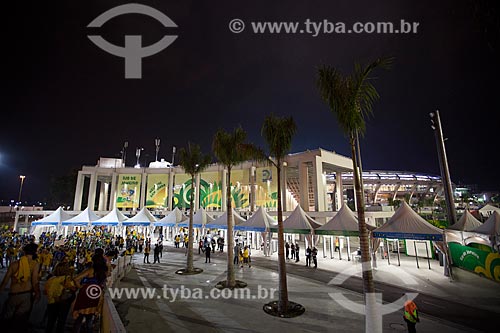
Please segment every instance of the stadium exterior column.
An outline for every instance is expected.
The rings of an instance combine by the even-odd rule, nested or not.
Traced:
[[[173,190],[175,186],[175,178],[174,180],[175,173],[173,168],[170,168],[169,171],[168,190],[168,202],[167,209],[171,211],[173,211],[174,207],[173,206]]]
[[[335,196],[335,207],[337,212],[341,209],[343,202],[343,191],[342,178],[342,174],[340,171],[336,171],[336,177]]]
[[[115,172],[112,173],[111,189],[109,206],[107,209],[111,210],[115,207],[116,203],[116,198],[117,180],[117,173]]]
[[[309,182],[308,168],[307,163],[299,163],[299,184],[300,188],[299,190],[300,200],[300,204],[301,208],[305,211],[309,211],[309,197],[308,180]]]
[[[94,210],[95,208],[96,191],[97,179],[97,171],[96,171],[91,172],[91,173],[88,197],[88,208],[89,206],[91,210]]]
[[[195,189],[194,196],[195,194],[194,201],[194,212],[196,212],[200,207],[200,183],[201,177],[200,173],[197,173],[195,179]]]
[[[78,171],[76,186],[75,192],[75,196],[74,201],[73,210],[81,211],[82,209],[81,208],[83,192],[84,175],[82,171]]]
[[[318,212],[325,211],[325,193],[326,191],[323,179],[324,175],[323,174],[323,168],[322,161],[321,157],[318,156],[317,155],[313,161],[314,175],[313,181],[314,179],[315,202],[315,210]]]
[[[138,208],[139,210],[145,207],[146,201],[146,193],[147,175],[148,175],[145,168],[144,168],[141,174],[141,181],[140,198]]]

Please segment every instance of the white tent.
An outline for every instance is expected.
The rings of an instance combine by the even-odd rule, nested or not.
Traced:
[[[227,217],[228,215],[226,211],[225,213],[220,216],[216,219],[212,221],[206,223],[205,228],[210,228],[227,229],[228,226],[227,221]],[[233,227],[234,226],[238,225],[246,221],[245,219],[241,217],[239,213],[234,210],[234,207],[232,210]]]
[[[32,222],[31,226],[60,226],[62,222],[70,219],[71,215],[66,212],[60,207],[51,214],[41,219]]]
[[[63,220],[62,223],[63,226],[89,226],[91,222],[92,222],[97,220],[101,218],[95,214],[88,206],[87,208],[77,215],[67,220]]]
[[[443,240],[443,230],[432,225],[415,212],[404,200],[401,205],[392,217],[383,225],[373,231],[374,237],[379,238],[409,239],[416,240],[424,240],[439,241]]]
[[[303,209],[298,205],[289,217],[283,221],[283,227],[285,233],[298,234],[310,234],[312,231],[321,226],[305,213]],[[277,232],[277,227],[272,227],[270,231]]]
[[[200,228],[206,226],[204,225],[210,223],[215,220],[214,219],[208,215],[204,209],[202,208],[201,208],[195,212],[193,216],[193,226],[197,228]],[[189,225],[189,219],[181,223],[178,223],[177,226],[182,227],[188,227]]]
[[[186,218],[186,217],[178,207],[175,207],[173,211],[172,211],[163,218],[153,224],[154,227],[161,227],[159,226],[168,227],[172,227],[174,226],[178,223],[182,222],[187,219]]]
[[[264,232],[268,230],[272,227],[277,227],[277,222],[261,207],[247,220],[242,222],[235,226],[235,230],[247,231],[251,231]]]
[[[354,236],[359,236],[359,229],[358,222],[355,215],[349,207],[345,203],[334,217],[326,223],[315,230],[315,234],[324,235],[331,235]]]
[[[491,236],[500,236],[500,213],[496,211],[495,211],[482,225],[473,230],[473,232],[478,233],[485,234]]]
[[[482,225],[482,223],[475,218],[468,210],[465,210],[463,215],[461,217],[455,224],[451,225],[448,229],[462,231],[471,231]]]
[[[500,208],[494,206],[489,204],[484,205],[479,211],[481,215],[487,217],[491,215],[492,213],[496,211],[500,213]]]
[[[118,226],[122,222],[128,219],[124,214],[122,214],[116,207],[112,210],[106,215],[100,219],[92,222],[90,226]]]
[[[157,221],[157,220],[150,212],[146,207],[143,207],[137,214],[129,219],[122,222],[123,227],[124,226],[150,226],[152,222],[153,223]]]

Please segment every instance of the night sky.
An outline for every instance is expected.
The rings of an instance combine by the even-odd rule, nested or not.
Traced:
[[[17,199],[20,174],[26,175],[22,200],[43,200],[48,196],[49,178],[68,174],[71,169],[95,164],[100,157],[119,157],[124,140],[129,142],[127,165],[135,165],[135,147],[144,147],[141,163],[154,160],[154,138],[161,138],[160,157],[170,160],[173,145],[181,148],[189,141],[199,144],[209,153],[213,135],[218,128],[230,130],[241,123],[253,143],[263,146],[259,128],[268,113],[295,117],[299,130],[293,142],[292,153],[320,147],[350,156],[347,140],[338,127],[334,116],[320,98],[315,82],[318,65],[330,64],[349,74],[355,62],[366,63],[380,56],[395,56],[395,62],[391,71],[377,71],[375,85],[381,97],[374,107],[374,117],[368,121],[367,132],[362,144],[363,165],[366,170],[400,170],[440,174],[434,136],[430,126],[429,112],[439,109],[446,141],[452,181],[456,183],[476,184],[483,190],[500,190],[498,139],[498,60],[500,56],[498,11],[487,1],[209,1],[136,1],[159,9],[177,24],[179,28],[166,28],[153,18],[144,15],[132,14],[115,17],[99,28],[86,28],[95,17],[126,1],[53,1],[21,2],[3,10],[1,63],[2,67],[0,154],[0,200]],[[252,21],[304,21],[308,18],[315,21],[345,22],[349,25],[359,21],[412,21],[420,23],[417,34],[322,34],[316,37],[306,34],[253,34],[250,25]],[[162,52],[142,60],[142,80],[124,79],[124,60],[100,49],[87,38],[88,34],[100,35],[111,43],[123,46],[125,35],[143,35],[143,45],[150,45],[166,35],[178,35],[177,40]],[[227,25],[236,17],[247,23],[245,31],[234,35]]]

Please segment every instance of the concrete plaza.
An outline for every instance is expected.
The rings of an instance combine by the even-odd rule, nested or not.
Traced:
[[[247,282],[252,296],[248,299],[216,299],[206,296],[201,299],[165,299],[159,295],[153,298],[115,299],[114,302],[128,332],[150,331],[157,330],[181,332],[201,331],[206,332],[271,332],[275,331],[296,332],[320,332],[325,331],[364,332],[364,317],[348,310],[332,299],[329,293],[341,293],[350,300],[362,302],[362,294],[356,290],[362,266],[352,261],[324,258],[320,250],[318,269],[306,267],[303,256],[299,263],[291,262],[287,263],[289,296],[290,300],[300,303],[306,308],[306,312],[297,318],[283,319],[269,316],[261,309],[269,299],[255,299],[260,288],[277,288],[278,280],[276,254],[269,257],[262,256],[259,251],[254,251],[252,267],[236,268],[236,278]],[[413,258],[402,257],[401,266],[391,265],[379,260],[377,269],[374,274],[377,282],[377,292],[382,292],[385,303],[401,297],[401,290],[420,293],[415,302],[421,309],[421,321],[417,326],[418,332],[470,332],[488,330],[481,323],[461,322],[451,317],[436,315],[436,311],[457,308],[469,311],[473,308],[482,313],[500,313],[500,285],[464,271],[455,270],[455,279],[452,283],[443,273],[437,261],[432,261],[430,270],[423,264],[417,269]],[[208,295],[218,281],[226,279],[226,253],[213,253],[210,265],[205,263],[205,258],[195,250],[195,266],[205,270],[201,275],[179,276],[174,271],[185,267],[185,249],[175,249],[168,246],[160,264],[144,264],[142,254],[135,254],[134,267],[127,277],[117,284],[117,288],[154,288],[159,293],[165,284],[170,288],[202,289],[204,295]],[[402,317],[402,310],[383,316],[383,332],[407,331]],[[339,271],[351,276],[341,285],[327,284]],[[401,276],[413,281],[409,287]],[[434,297],[424,298],[424,293]]]

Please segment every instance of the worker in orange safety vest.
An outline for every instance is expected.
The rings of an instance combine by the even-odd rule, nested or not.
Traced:
[[[416,304],[411,300],[407,300],[404,305],[404,319],[407,324],[408,332],[411,333],[416,333],[416,323],[419,322],[418,310]]]

